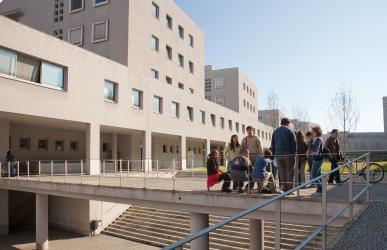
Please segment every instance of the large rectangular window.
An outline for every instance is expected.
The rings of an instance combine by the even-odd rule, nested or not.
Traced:
[[[109,31],[109,21],[102,21],[100,22],[99,22],[92,24],[92,42],[95,43],[104,41],[108,40]]]
[[[64,89],[64,68],[50,63],[44,62],[42,62],[42,84],[44,84]]]
[[[156,18],[159,18],[159,6],[154,2],[152,2],[152,8],[151,15]]]
[[[70,8],[69,6],[70,13],[82,10],[84,9],[84,0],[70,0]]]
[[[216,89],[220,89],[224,87],[224,85],[223,78],[216,78],[215,81],[215,87]]]
[[[232,131],[232,120],[230,120],[228,121],[229,125],[229,130]]]
[[[33,82],[39,83],[40,81],[40,77],[41,63],[42,62],[37,59],[27,56],[23,55],[19,55],[17,56],[16,77],[18,78]],[[45,74],[45,79],[47,76],[47,71]],[[61,88],[63,88],[60,86],[56,86]]]
[[[135,89],[132,89],[132,107],[138,108],[142,108],[143,98],[143,92],[139,90]]]
[[[9,75],[14,75],[16,66],[17,54],[13,52],[0,48],[0,73],[6,74]]]
[[[83,26],[80,27],[72,29],[69,30],[68,35],[68,41],[74,45],[81,46],[83,45]]]
[[[211,86],[212,82],[211,79],[205,79],[205,92],[210,92],[211,90]]]
[[[104,89],[104,96],[105,100],[110,101],[117,102],[117,84],[113,82],[105,80]]]
[[[171,116],[175,118],[178,118],[179,117],[180,109],[179,111],[180,107],[179,109],[179,103],[172,101],[171,108]]]
[[[153,112],[156,113],[160,113],[161,115],[162,111],[162,98],[158,96],[154,96],[153,99]]]
[[[152,50],[159,51],[159,40],[156,36],[152,35],[151,40],[151,48]]]

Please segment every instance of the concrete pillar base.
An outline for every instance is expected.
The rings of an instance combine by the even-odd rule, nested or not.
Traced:
[[[264,249],[264,221],[262,220],[253,219],[249,219],[250,242],[250,249],[253,250],[260,250]]]
[[[209,226],[209,215],[207,214],[195,213],[191,213],[191,233],[195,233]],[[192,241],[191,244],[191,249],[194,250],[208,250],[209,248],[209,235],[207,235]]]
[[[47,250],[48,248],[48,195],[38,194],[36,194],[36,249],[39,250]]]

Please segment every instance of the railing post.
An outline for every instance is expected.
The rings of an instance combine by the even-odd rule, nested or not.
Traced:
[[[20,177],[20,164],[18,160],[17,165],[17,179],[21,178]]]
[[[160,161],[156,160],[156,176],[158,179],[159,175],[159,162]]]
[[[280,199],[276,202],[275,207],[275,248],[276,250],[280,250],[281,248],[281,199]]]
[[[0,160],[0,178],[2,178],[2,162]]]
[[[150,161],[146,160],[146,166],[144,166],[144,187],[146,190],[147,186],[147,173],[146,168],[149,168],[149,162]]]
[[[116,175],[117,171],[117,162],[118,161],[114,160],[114,177]]]
[[[193,178],[194,177],[193,168],[194,164],[194,160],[192,160],[191,165],[191,170],[190,168],[191,172],[191,177]]]
[[[120,187],[122,187],[122,161],[120,158],[119,162],[120,168]]]
[[[299,179],[300,171],[298,167],[299,166],[298,161],[299,163],[298,154],[296,154],[295,161],[295,185],[293,186],[298,187],[299,183]],[[296,193],[298,198],[299,196],[299,189],[298,188]]]
[[[51,182],[53,182],[53,161],[51,161],[50,164],[50,168],[51,178]]]
[[[30,165],[28,160],[27,162],[27,178],[29,181],[30,173]]]
[[[352,221],[353,217],[353,165],[351,162],[349,165],[349,174],[348,191],[348,203],[350,204],[349,209],[349,221]]]
[[[173,190],[175,190],[176,189],[175,176],[176,162],[175,157],[173,160]]]
[[[7,162],[8,168],[8,178],[11,178],[11,162],[9,161]]]
[[[129,178],[130,164],[130,160],[128,160],[127,163],[127,175]]]
[[[99,169],[98,182],[98,186],[101,186],[101,178],[103,167],[102,163],[101,165],[99,161]]]
[[[367,178],[366,183],[367,187],[365,188],[367,188],[366,193],[366,200],[368,204],[370,201],[370,153],[368,153],[368,155],[366,157],[366,180]]]
[[[80,164],[81,170],[80,177],[81,181],[81,185],[83,182],[83,168],[84,168],[83,164],[83,160],[81,160]]]
[[[325,250],[326,248],[326,236],[327,210],[327,176],[325,175],[322,179],[322,224],[324,228],[323,227],[322,236],[322,249]]]
[[[64,165],[65,169],[65,183],[67,183],[67,160],[65,160],[65,167]]]
[[[106,162],[107,161],[103,160],[103,176],[107,175],[106,174]]]
[[[41,161],[38,161],[38,179],[40,182],[41,178],[40,179],[41,172]]]

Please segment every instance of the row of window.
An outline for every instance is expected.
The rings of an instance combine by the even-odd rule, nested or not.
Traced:
[[[175,145],[171,145],[169,146],[164,144],[163,146],[162,144],[162,152],[165,153],[170,153],[174,154],[175,153],[179,153],[180,150],[178,145],[174,146]],[[199,146],[198,148],[194,147],[193,148],[189,147],[187,149],[188,152],[193,152],[195,154],[201,155],[204,150],[202,150]]]
[[[31,150],[31,138],[19,138],[19,140],[18,149],[25,150]],[[39,139],[37,142],[37,149],[40,151],[48,151],[49,149],[49,140],[47,139]],[[65,140],[61,139],[62,140],[55,140],[54,143],[54,150],[57,151],[65,151]],[[69,147],[70,151],[78,151],[79,149],[79,141],[69,141]]]
[[[54,22],[58,22],[63,21],[64,7],[64,5],[63,0],[55,0],[54,9]]]
[[[57,65],[32,57],[19,53],[14,52],[6,49],[0,48],[0,73],[16,77],[17,78],[44,85],[60,89],[65,89],[65,68],[61,66]]]
[[[215,78],[214,81],[215,87],[214,85],[215,89],[223,89],[224,87],[224,79],[222,78]],[[205,92],[209,92],[212,91],[212,79],[208,78],[209,79],[205,79]]]
[[[243,84],[243,90],[246,90],[247,93],[254,98],[255,98],[255,92],[252,88],[248,86],[244,83]]]
[[[151,15],[157,19],[160,19],[160,9],[159,5],[154,2],[152,2],[152,6]],[[167,13],[165,18],[166,26],[166,27],[171,30],[173,30],[173,18],[168,14]],[[184,27],[183,27],[180,25],[178,25],[178,36],[182,39],[184,40],[185,38],[185,32]],[[188,34],[188,44],[190,47],[194,47],[194,37],[190,34]]]
[[[151,49],[155,51],[159,52],[160,48],[159,43],[159,39],[157,36],[153,35],[151,37]],[[173,59],[173,50],[171,46],[167,45],[166,46],[165,51],[166,55],[165,53],[166,58],[172,61]],[[184,68],[185,66],[185,59],[183,55],[179,53],[178,54],[178,63],[181,68]],[[194,64],[192,61],[188,61],[189,70],[193,75],[194,71]]]
[[[254,113],[255,113],[255,109],[256,110],[254,105],[253,105],[244,99],[243,102],[244,107],[248,109]]]
[[[109,39],[109,23],[108,19],[103,21],[97,22],[92,24],[91,35],[91,41],[92,43],[96,43],[106,41]],[[82,46],[84,42],[84,28],[85,27],[81,26],[80,27],[74,28],[68,30],[68,40],[71,44],[79,46]],[[55,36],[57,31],[54,31]]]
[[[69,12],[72,13],[84,10],[85,8],[85,0],[69,0]],[[93,6],[95,7],[100,6],[106,4],[108,4],[110,0],[93,0]]]
[[[151,68],[150,71],[150,78],[155,79],[160,79],[159,72],[158,70]],[[165,79],[167,84],[172,85],[173,83],[173,81],[172,77],[168,76],[167,75]],[[185,88],[185,87],[184,83],[178,82],[177,88],[184,90]],[[189,88],[190,93],[193,94],[194,94],[194,90],[193,88]]]

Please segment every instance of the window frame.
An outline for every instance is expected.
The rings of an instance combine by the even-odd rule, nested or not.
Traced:
[[[132,88],[132,94],[131,99],[132,97],[131,107],[137,109],[143,109],[143,91],[140,90],[135,88]],[[139,95],[139,106],[134,105],[134,100],[133,95],[135,91],[137,91]]]
[[[18,145],[18,149],[21,150],[31,150],[31,138],[29,137],[19,137]],[[27,140],[28,144],[27,147],[21,147],[21,140]]]
[[[186,110],[187,112],[187,121],[192,122],[194,121],[194,108],[190,106],[187,106]]]
[[[78,12],[83,11],[85,6],[85,1],[83,0],[81,0],[82,4],[82,7],[77,9],[73,9],[73,10],[71,9],[72,5],[72,0],[69,0],[69,12],[70,14]]]
[[[189,61],[189,70],[191,74],[194,74],[195,73],[194,64],[192,61]]]
[[[151,49],[157,52],[159,52],[159,38],[157,36],[153,35],[151,37]],[[153,42],[155,42],[155,48],[153,48]]]
[[[155,80],[157,79],[158,81],[159,77],[159,71],[153,68],[151,68],[150,73],[151,73],[150,78]]]
[[[158,114],[162,114],[163,112],[163,98],[159,96],[155,95],[153,95],[152,109],[153,113]],[[154,104],[155,106],[155,100],[157,99],[159,100],[158,111],[157,111],[153,108],[155,108]]]
[[[179,103],[175,101],[171,101],[171,117],[174,118],[180,118],[180,103]],[[173,110],[173,105],[175,105],[176,109],[176,114],[173,113],[174,109]]]
[[[170,85],[174,84],[173,83],[173,81],[172,77],[168,76],[166,76],[166,83]]]
[[[173,18],[168,14],[166,14],[166,27],[171,30],[173,30]]]
[[[156,12],[155,11],[155,15],[153,15],[153,11],[151,11],[151,16],[152,16],[157,19],[159,19],[160,13],[160,8],[158,4],[153,1],[152,2],[152,8],[155,8]]]
[[[93,0],[93,7],[96,7],[108,4],[109,2],[110,4],[110,0],[104,0],[104,1],[100,3],[96,3],[96,0]]]
[[[38,151],[48,151],[49,143],[48,144],[48,139],[38,139],[38,142],[37,147]],[[45,147],[43,148],[40,147],[40,142],[44,142],[43,141],[45,142]]]
[[[105,79],[104,82],[104,101],[114,103],[118,103],[118,83],[108,80]],[[105,86],[107,83],[111,83],[113,85],[113,89],[114,93],[113,100],[107,99],[105,95]]]
[[[185,56],[179,53],[178,55],[178,59],[179,67],[184,68],[185,66],[184,57]]]
[[[216,104],[224,106],[225,104],[225,100],[224,96],[215,96],[215,102]],[[216,100],[221,98],[222,99],[224,100],[222,101],[224,102],[220,103]]]
[[[171,62],[173,59],[173,48],[167,44],[166,45],[166,54],[167,60],[168,58]]]
[[[183,41],[184,39],[185,34],[183,33],[185,33],[184,28],[184,27],[180,25],[178,25],[178,33],[179,39],[180,37]]]
[[[109,20],[104,20],[106,21],[101,21],[93,23],[92,24],[92,30],[91,41],[92,43],[96,43],[103,42],[109,40]],[[105,33],[105,38],[94,40],[94,36],[95,26],[99,24],[103,24],[104,22],[106,26]]]
[[[194,46],[194,38],[192,34],[189,34],[188,37],[188,42],[189,46],[193,48]]]
[[[83,47],[84,41],[83,43],[84,39],[84,31],[83,24],[82,26],[75,28],[69,29],[68,32],[68,42],[73,45],[81,47],[82,45]],[[73,43],[70,41],[71,35],[70,35],[72,31],[77,30],[77,29],[81,29],[81,39],[80,44]]]

